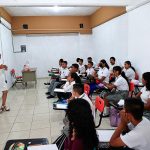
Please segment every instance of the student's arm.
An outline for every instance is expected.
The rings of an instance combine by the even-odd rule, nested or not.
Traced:
[[[150,98],[148,99],[146,104],[144,104],[144,109],[146,110],[150,110]]]
[[[121,111],[120,115],[121,117],[121,121],[119,125],[112,136],[110,140],[110,145],[113,147],[117,147],[126,146],[126,144],[122,141],[121,137],[120,137],[122,133],[127,127],[127,123],[128,123],[126,115],[124,111],[125,110]]]
[[[117,88],[116,87],[114,84],[109,84],[105,82],[102,83],[109,89],[112,90],[113,88]]]
[[[142,93],[143,92],[139,92],[135,97],[136,98],[140,98],[140,96]]]

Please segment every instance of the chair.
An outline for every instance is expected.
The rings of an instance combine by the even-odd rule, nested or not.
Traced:
[[[135,87],[135,86],[133,82],[130,82],[129,85],[129,92],[131,96],[130,95],[131,99],[134,93]]]
[[[104,100],[98,96],[97,95],[95,102],[95,106],[96,110],[98,110],[100,112],[99,117],[100,117],[99,122],[97,126],[94,127],[97,128],[101,125],[101,123],[103,115],[104,108],[105,104],[104,105]]]
[[[23,85],[23,81],[22,76],[16,76],[16,72],[15,69],[12,69],[11,71],[11,75],[15,80],[15,81],[12,86],[12,88],[15,84],[16,86],[16,83],[22,83]]]
[[[89,97],[90,91],[90,86],[88,84],[84,84],[84,93],[86,93]]]

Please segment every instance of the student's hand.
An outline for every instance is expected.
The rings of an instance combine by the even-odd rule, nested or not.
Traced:
[[[3,65],[3,68],[6,70],[9,68],[5,65]]]
[[[127,114],[125,111],[126,110],[122,110],[121,112],[120,110],[121,123],[123,126],[126,126],[129,122]]]

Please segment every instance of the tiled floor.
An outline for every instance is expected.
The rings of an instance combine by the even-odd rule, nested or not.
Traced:
[[[8,99],[8,105],[10,106],[11,110],[10,112],[3,112],[0,116],[0,150],[2,150],[4,146],[6,141],[10,139],[36,138],[40,138],[44,137],[48,139],[50,143],[54,141],[61,133],[61,130],[63,126],[62,118],[63,119],[65,115],[64,111],[53,110],[52,108],[52,104],[56,99],[57,98],[48,100],[46,97],[45,92],[47,91],[47,87],[42,83],[47,82],[47,79],[40,79],[39,78],[36,89],[33,84],[29,84],[27,89],[25,89],[20,85],[18,85],[10,90],[9,92]],[[110,128],[108,119],[102,119],[102,124],[100,128],[106,128],[106,129]],[[0,102],[1,104],[1,99]]]

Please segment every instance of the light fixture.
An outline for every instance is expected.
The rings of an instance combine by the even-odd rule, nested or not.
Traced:
[[[60,10],[60,7],[56,5],[54,7],[53,5],[53,9],[56,13],[57,12]]]

